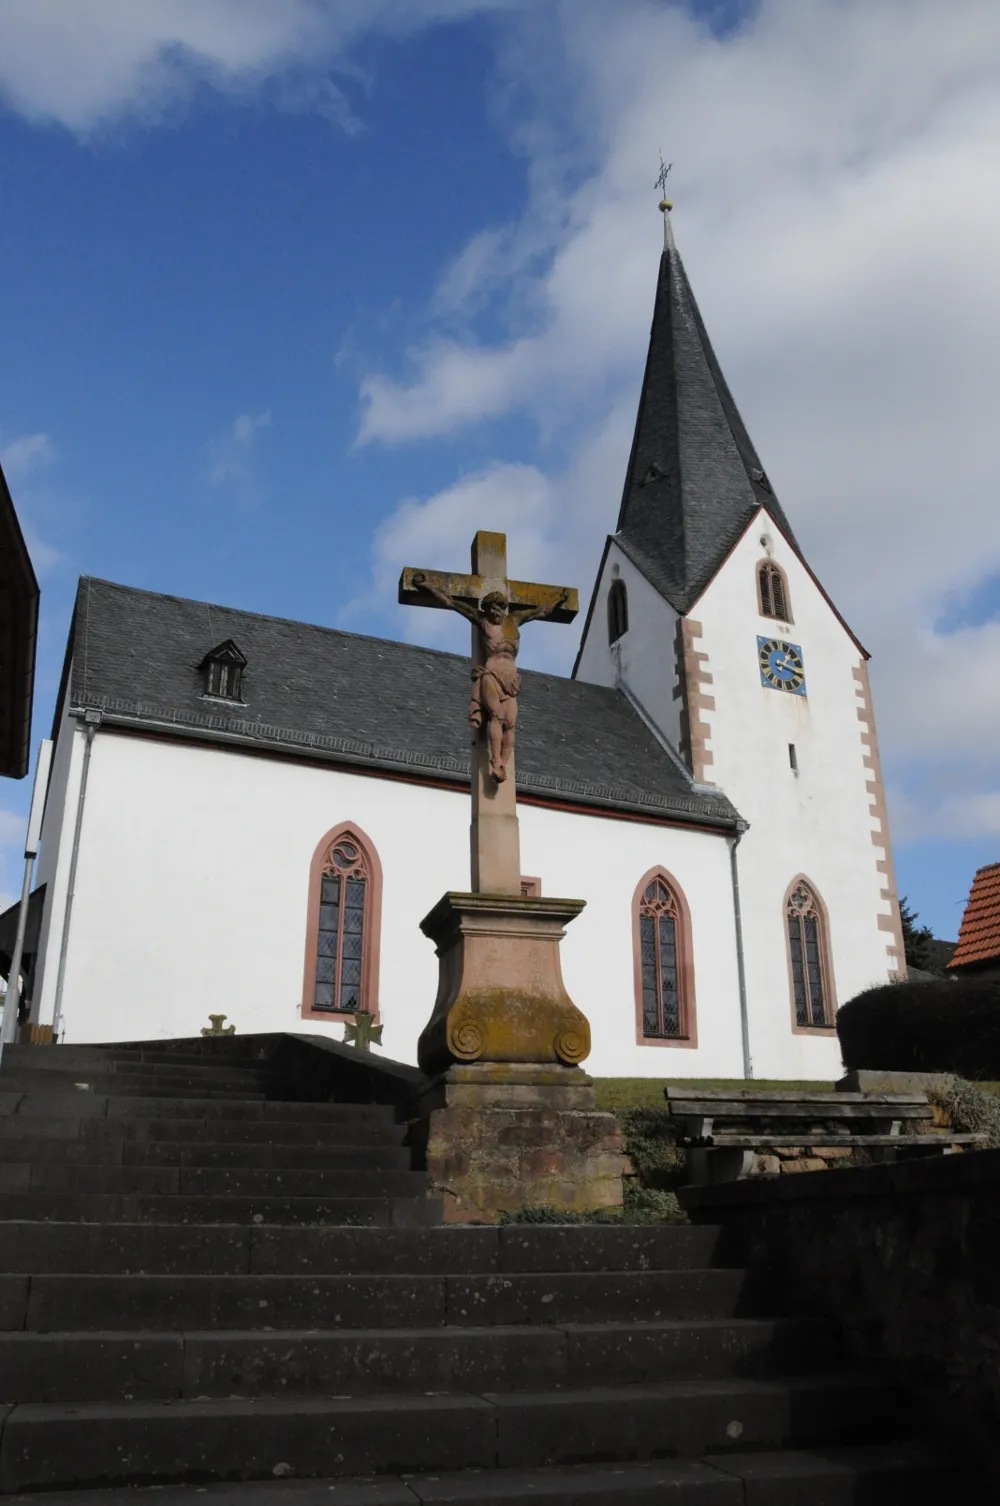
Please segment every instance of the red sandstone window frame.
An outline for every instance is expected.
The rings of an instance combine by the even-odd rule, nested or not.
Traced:
[[[787,887],[782,902],[782,924],[788,973],[792,1034],[830,1038],[836,1031],[835,1021],[837,1004],[831,945],[829,914],[823,898],[814,882],[803,874],[798,874]],[[816,910],[820,971],[825,1021],[823,1025],[799,1023],[797,1015],[794,971],[788,922],[790,901],[798,886],[805,886]]]
[[[542,881],[540,877],[536,876],[528,876],[522,875],[520,881],[522,897],[541,897],[542,893]]]
[[[758,563],[756,571],[758,606],[760,615],[776,621],[792,624],[794,620],[791,612],[790,595],[787,576],[783,568],[770,558],[766,558]],[[775,581],[778,582],[782,597],[781,605],[785,608],[784,614],[777,611],[774,590]]]
[[[693,946],[690,911],[683,889],[674,876],[662,866],[657,865],[644,874],[635,889],[632,900],[632,924],[636,1043],[641,1046],[680,1049],[696,1049],[698,1045]],[[671,893],[676,911],[676,936],[678,995],[680,1033],[675,1036],[652,1037],[644,1034],[642,952],[640,919],[644,895],[655,879],[661,881]]]
[[[320,908],[323,874],[328,871],[332,852],[338,843],[350,838],[363,855],[368,874],[365,901],[360,995],[360,1011],[371,1013],[374,1023],[379,1023],[379,976],[383,875],[376,848],[364,831],[354,822],[344,821],[331,828],[316,846],[310,866],[301,1017],[305,1019],[339,1022],[352,1019],[354,1011],[316,1009],[314,1005],[319,936]]]

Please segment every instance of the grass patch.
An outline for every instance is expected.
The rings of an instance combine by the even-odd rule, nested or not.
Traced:
[[[594,1082],[598,1109],[613,1111],[637,1108],[666,1108],[664,1088],[669,1085],[693,1090],[710,1088],[746,1092],[780,1090],[786,1091],[825,1092],[833,1091],[835,1084],[831,1081],[718,1079],[595,1077]],[[1000,1084],[993,1085],[1000,1095]],[[992,1085],[981,1084],[985,1089]]]

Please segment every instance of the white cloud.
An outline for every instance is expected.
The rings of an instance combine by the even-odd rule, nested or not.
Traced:
[[[54,450],[50,437],[44,433],[35,433],[21,436],[11,441],[0,450],[0,463],[9,481],[17,481],[50,464],[54,457]]]
[[[260,429],[268,427],[271,422],[271,412],[269,410],[253,415],[245,413],[239,415],[234,422],[232,432],[234,441],[243,448],[247,448],[251,445],[256,434]]]
[[[657,258],[656,146],[676,162],[670,181],[677,237],[717,351],[779,495],[814,566],[872,655],[882,752],[909,832],[966,833],[972,815],[993,810],[1000,736],[1000,621],[946,635],[934,626],[945,608],[1000,571],[1000,518],[996,503],[995,431],[1000,382],[1000,287],[994,271],[1000,223],[1000,9],[971,0],[764,0],[742,28],[719,38],[676,8],[633,1],[571,5],[561,7],[564,54],[510,50],[512,82],[534,93],[535,117],[517,121],[517,149],[527,151],[534,197],[520,223],[482,230],[444,273],[436,307],[442,324],[400,374],[370,373],[362,385],[361,441],[390,443],[454,434],[471,424],[517,412],[531,415],[559,453],[583,454],[601,412],[634,408],[645,351]],[[629,445],[625,424],[600,498],[553,472],[544,495],[546,538],[568,540],[591,581],[603,534],[613,527]],[[494,322],[508,310],[506,339],[477,339],[477,315],[484,303]],[[589,169],[569,181],[561,160],[572,149],[589,157]],[[951,796],[955,787],[975,792],[963,804]]]
[[[271,425],[272,413],[268,410],[256,414],[240,413],[227,430],[211,438],[208,448],[207,480],[213,487],[227,487],[238,492],[244,500],[252,500],[259,492],[252,455],[258,434]]]
[[[468,475],[427,499],[406,498],[374,533],[371,589],[346,607],[342,620],[348,625],[361,611],[376,612],[395,597],[400,570],[407,566],[468,571],[472,536],[481,528],[508,534],[508,567],[512,578],[579,587],[585,611],[595,566],[592,542],[600,531],[609,488],[617,484],[622,451],[627,450],[632,415],[623,404],[611,411],[586,439],[571,465],[549,476],[534,465],[496,463]],[[468,644],[468,626],[450,613],[398,607],[392,628],[403,638],[464,653]],[[578,630],[540,626],[527,630],[521,657],[528,666],[565,670],[572,661],[578,641]]]
[[[31,120],[55,121],[81,136],[129,115],[153,123],[187,99],[199,85],[234,93],[273,85],[279,108],[314,108],[350,131],[358,125],[342,86],[333,79],[357,74],[343,54],[361,31],[379,30],[392,34],[458,18],[478,10],[503,8],[503,0],[288,0],[4,0],[0,10],[0,99]]]

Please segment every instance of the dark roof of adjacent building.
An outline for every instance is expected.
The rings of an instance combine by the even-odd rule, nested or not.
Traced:
[[[668,244],[661,257],[648,354],[615,539],[643,573],[680,614],[688,613],[760,507],[764,507],[794,547],[795,539],[725,381],[668,225]]]
[[[470,684],[469,661],[458,655],[141,590],[87,577],[80,581],[67,658],[73,664],[68,698],[72,707],[101,709],[109,723],[283,754],[291,754],[450,783],[468,784],[470,764],[467,718]],[[697,788],[618,691],[528,669],[523,673],[517,739],[517,779],[520,792],[558,802],[715,827],[732,827],[738,815],[723,793]],[[248,660],[242,681],[243,705],[207,696],[199,668],[209,650],[229,638]]]
[[[1000,862],[980,867],[976,872],[961,924],[957,946],[949,964],[950,968],[976,967],[1000,961]]]
[[[5,477],[0,468],[0,775],[21,778],[27,773],[30,760],[30,741],[36,650],[39,588]]]
[[[931,937],[926,943],[926,955],[933,968],[937,969],[939,973],[949,965],[956,951],[957,943]]]

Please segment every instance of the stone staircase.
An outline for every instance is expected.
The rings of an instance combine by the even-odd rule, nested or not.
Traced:
[[[254,1503],[258,1506],[474,1506],[653,1506],[894,1506],[960,1498],[952,1465],[908,1440],[905,1402],[879,1376],[852,1370],[828,1324],[784,1317],[766,1271],[741,1269],[712,1227],[444,1226],[404,1143],[405,1127],[390,1104],[298,1101],[276,1054],[229,1041],[129,1047],[7,1047],[0,1083],[0,1501],[32,1503]]]

